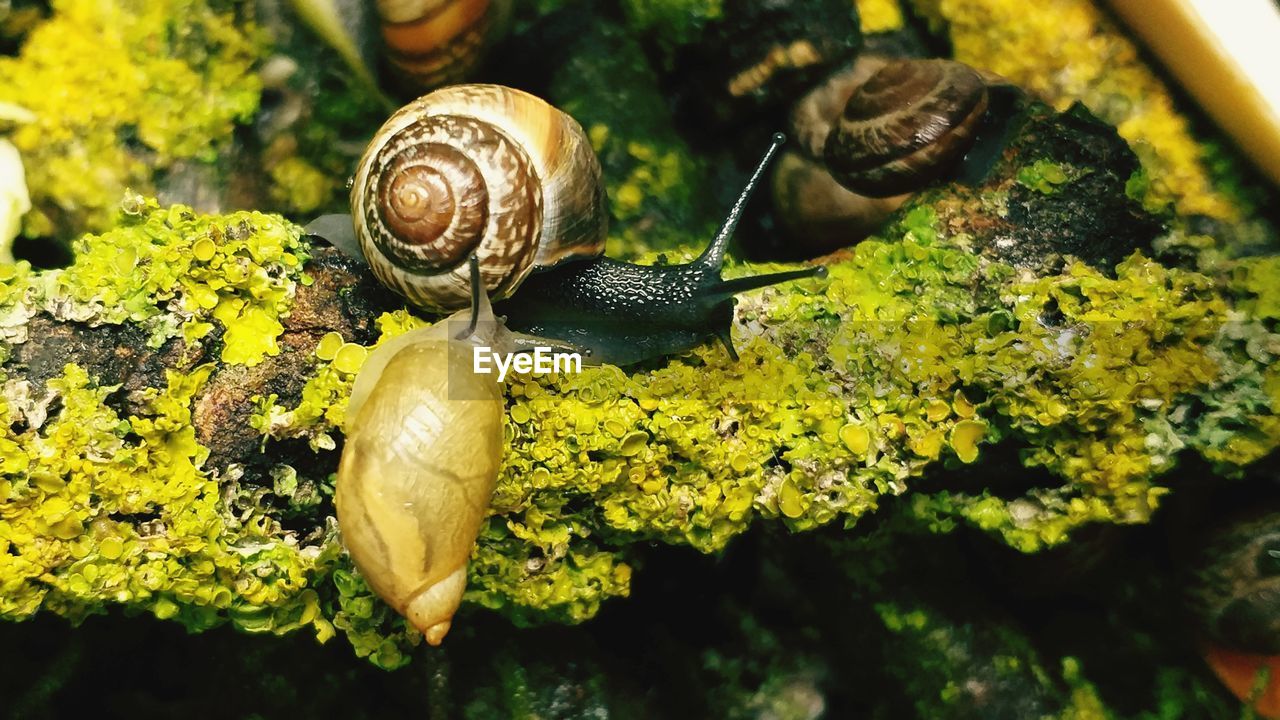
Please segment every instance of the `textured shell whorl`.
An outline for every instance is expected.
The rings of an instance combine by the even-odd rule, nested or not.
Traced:
[[[463,80],[478,66],[488,45],[506,29],[512,5],[511,0],[377,0],[376,4],[386,56],[394,71],[410,86],[424,90]]]
[[[498,300],[511,294],[530,270],[601,254],[608,223],[599,164],[580,126],[571,118],[530,94],[495,85],[460,85],[436,91],[401,109],[380,129],[360,162],[352,189],[352,208],[362,249],[378,279],[419,306],[440,311],[465,307],[470,300],[467,259],[473,251],[480,255],[482,276],[491,296]]]
[[[917,190],[944,173],[969,150],[988,106],[987,84],[980,74],[962,63],[943,60],[900,60],[891,62],[874,74],[853,94],[826,141],[825,162],[835,178],[850,189],[878,198]]]

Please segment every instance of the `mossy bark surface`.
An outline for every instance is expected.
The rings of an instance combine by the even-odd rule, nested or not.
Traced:
[[[1266,504],[1267,463],[1280,443],[1280,271],[1274,234],[1230,162],[1191,132],[1159,80],[1089,2],[1058,0],[1030,25],[1004,0],[910,3],[963,59],[996,68],[1046,101],[1023,99],[981,171],[916,196],[872,239],[822,260],[831,276],[744,295],[735,314],[736,364],[716,345],[633,368],[600,367],[572,377],[517,378],[507,385],[504,471],[470,565],[468,598],[445,650],[431,655],[361,580],[340,546],[331,501],[347,393],[370,347],[428,321],[377,286],[362,268],[275,214],[200,212],[131,195],[116,209],[122,186],[164,191],[135,156],[238,178],[205,150],[236,146],[232,126],[254,114],[255,148],[268,159],[251,193],[300,216],[342,203],[341,177],[376,107],[327,70],[306,70],[258,99],[257,64],[271,49],[322,64],[325,53],[298,37],[232,32],[257,25],[219,2],[170,2],[150,16],[138,4],[63,2],[0,67],[18,101],[38,93],[48,48],[106,22],[103,7],[130,15],[107,61],[155,71],[127,49],[132,33],[164,36],[175,7],[194,11],[220,51],[184,57],[168,71],[199,74],[210,102],[196,142],[127,85],[85,83],[75,91],[129,105],[162,126],[133,137],[112,123],[67,142],[90,143],[103,183],[64,182],[55,163],[35,175],[29,233],[81,236],[66,269],[0,268],[0,608],[8,641],[25,646],[45,634],[65,641],[2,680],[17,714],[29,716],[74,689],[135,708],[138,699],[86,667],[109,645],[155,651],[149,676],[180,691],[156,713],[195,712],[225,689],[175,671],[174,632],[211,630],[190,646],[244,659],[246,713],[432,711],[473,716],[645,717],[684,705],[696,716],[1025,717],[1227,716],[1232,702],[1207,678],[1179,607],[1197,540],[1232,518],[1205,497]],[[524,6],[509,53],[548,46],[547,61],[504,68],[500,49],[487,79],[523,81],[581,119],[604,163],[614,218],[609,254],[651,262],[691,256],[711,234],[764,125],[750,122],[706,152],[667,101],[675,59],[723,18],[720,2],[544,2]],[[1070,62],[1092,70],[1083,86],[1044,52],[1052,25],[1105,52]],[[37,141],[78,125],[52,107],[14,140],[29,158],[62,151]],[[865,34],[899,31],[909,16],[893,0],[857,2]],[[308,650],[338,634],[391,676],[345,666],[346,643]],[[300,125],[274,129],[296,95],[310,97]],[[1231,583],[1202,602],[1230,622]],[[374,684],[386,691],[354,700],[346,688]],[[731,264],[730,277],[784,268]],[[1260,575],[1252,550],[1231,562]],[[1078,100],[1119,128],[1119,135],[1077,107]],[[1096,60],[1125,60],[1111,73]]]
[[[828,259],[830,278],[797,282],[741,297],[734,330],[738,363],[714,346],[626,370],[607,366],[568,376],[518,377],[508,383],[504,470],[471,564],[469,599],[523,623],[586,621],[609,598],[629,594],[636,545],[655,541],[717,552],[759,520],[802,531],[833,524],[851,527],[889,498],[906,496],[917,519],[941,530],[967,521],[1025,551],[1059,544],[1086,523],[1145,523],[1168,490],[1163,479],[1183,452],[1199,456],[1229,477],[1273,450],[1278,440],[1269,260],[1239,261],[1215,274],[1167,267],[1141,254],[1149,236],[1105,237],[1096,218],[1121,212],[1134,232],[1160,225],[1122,191],[1136,165],[1117,138],[1079,114],[1057,115],[1032,102],[1021,110],[1005,149],[976,184],[956,183],[918,197],[876,238]],[[352,262],[277,217],[250,213],[208,217],[134,198],[117,230],[80,240],[76,262],[65,270],[34,272],[19,264],[5,281],[6,543],[6,615],[23,617],[42,607],[78,618],[115,602],[202,627],[229,619],[247,629],[280,632],[309,625],[324,638],[338,628],[383,664],[400,664],[410,636],[351,569],[334,532],[330,499],[347,393],[368,347],[421,323]],[[1017,220],[1056,218],[1050,237]],[[1094,267],[1073,258],[1082,246],[1096,251]],[[1073,170],[1075,157],[1089,157],[1089,172]]]

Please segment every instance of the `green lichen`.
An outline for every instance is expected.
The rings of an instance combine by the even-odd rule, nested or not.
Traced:
[[[904,26],[903,10],[898,0],[856,0],[856,5],[860,21],[862,32],[868,34],[891,32],[899,30]]]
[[[275,217],[253,212],[234,213],[221,217],[201,216],[182,206],[162,208],[154,201],[132,196],[125,201],[119,227],[101,235],[87,235],[75,242],[76,261],[69,267],[30,277],[30,286],[22,291],[15,286],[9,293],[22,296],[24,308],[40,308],[58,319],[79,321],[91,325],[135,323],[149,329],[149,345],[157,347],[170,338],[180,336],[188,343],[199,342],[220,325],[221,358],[224,362],[251,365],[279,352],[276,340],[283,330],[278,318],[287,309],[298,282],[309,282],[300,270],[308,255],[297,228]]]
[[[1067,182],[1079,172],[1072,172],[1073,168],[1068,168],[1056,163],[1044,160],[1038,160],[1018,170],[1016,178],[1017,182],[1031,189],[1046,195],[1054,193],[1058,186]]]
[[[289,157],[272,166],[269,172],[272,185],[270,191],[271,199],[285,212],[302,216],[314,214],[327,205],[337,193],[342,184],[332,175],[321,170],[309,162],[299,157]]]
[[[625,559],[626,554],[614,548],[601,548],[590,538],[592,529],[580,520],[567,517],[562,507],[558,517],[531,508],[518,519],[492,518],[482,533],[469,567],[470,582],[465,599],[491,609],[498,610],[522,625],[548,622],[579,623],[594,617],[604,601],[629,595],[632,569]]]
[[[1033,16],[1026,15],[1025,5],[1017,0],[911,0],[906,4],[949,41],[956,59],[996,73],[1036,93],[1060,111],[1080,101],[1130,143],[1146,171],[1145,177],[1130,188],[1150,210],[1170,206],[1179,216],[1204,216],[1221,221],[1214,243],[1232,257],[1253,254],[1254,245],[1275,253],[1276,231],[1256,215],[1268,203],[1257,183],[1250,187],[1242,158],[1226,149],[1223,141],[1200,133],[1166,79],[1151,67],[1134,40],[1125,35],[1105,10],[1105,4],[1089,0],[1059,0],[1041,5]]]
[[[1250,317],[1267,320],[1280,320],[1280,256],[1251,258],[1231,264],[1226,268],[1232,275],[1230,282],[1232,287],[1240,296],[1236,306]]]
[[[252,69],[262,50],[253,27],[237,19],[231,3],[220,0],[54,0],[52,17],[29,32],[18,57],[0,57],[0,99],[30,109],[36,119],[18,128],[10,138],[23,154],[35,209],[24,219],[27,234],[73,236],[77,230],[105,230],[114,216],[115,205],[127,187],[154,193],[156,175],[180,160],[210,163],[229,145],[235,124],[249,118],[258,107],[260,84]]]
[[[330,333],[316,346],[314,371],[303,387],[298,405],[288,408],[279,405],[276,395],[256,399],[257,410],[249,422],[266,437],[276,440],[291,439],[306,439],[313,450],[327,450],[335,448],[334,434],[343,427],[347,400],[356,376],[368,354],[363,347],[343,340],[339,333]],[[380,342],[426,324],[426,322],[403,311],[382,314],[375,322],[381,334],[378,342],[368,347],[372,350]]]
[[[707,169],[673,128],[674,118],[655,74],[636,39],[615,23],[601,21],[575,39],[554,78],[547,98],[583,125],[601,162],[610,201],[611,223],[607,252],[611,257],[632,258],[646,251],[667,250],[704,242],[713,233],[721,212],[711,195]]]
[[[277,633],[310,625],[322,637],[333,633],[313,591],[307,591],[307,577],[315,568],[315,553],[269,540],[273,523],[261,516],[231,523],[220,499],[222,487],[200,467],[209,452],[195,441],[189,404],[212,370],[207,365],[185,375],[169,372],[167,386],[145,392],[142,412],[122,417],[105,401],[118,388],[100,385],[78,366],[70,365],[47,385],[61,407],[46,420],[5,402],[0,408],[5,430],[0,443],[4,469],[0,484],[0,617],[21,618],[41,607],[75,619],[103,611],[108,604],[121,604],[179,621],[193,629],[206,628],[228,617],[247,629],[275,629]]]
[[[665,54],[666,62],[670,63],[674,49],[697,40],[708,23],[721,17],[723,10],[723,0],[624,0],[622,7],[633,30],[641,34],[649,34],[659,39],[659,43]]]
[[[470,561],[468,600],[525,623],[585,621],[608,599],[630,593],[632,546],[655,541],[717,552],[756,522],[772,520],[798,532],[833,523],[851,525],[890,496],[911,493],[909,515],[940,531],[968,522],[1025,551],[1061,542],[1083,524],[1145,522],[1167,489],[1160,482],[1181,451],[1197,452],[1229,475],[1280,445],[1271,280],[1277,268],[1270,258],[1236,261],[1215,276],[1164,267],[1136,253],[1107,274],[1079,263],[1040,278],[974,254],[929,205],[906,209],[884,234],[832,259],[829,276],[747,294],[740,299],[735,335],[739,362],[712,345],[632,373],[606,366],[567,376],[515,377],[507,385],[504,459],[489,518]],[[107,401],[112,392],[73,372],[52,385],[62,407],[46,423],[10,424],[6,455],[10,518],[25,530],[5,534],[22,558],[58,543],[84,543],[97,558],[118,548],[88,534],[105,515],[127,545],[153,531],[146,500],[125,519],[79,494],[63,505],[43,501],[83,468],[55,465],[31,471],[48,456],[102,458],[93,478],[126,471],[125,456],[156,498],[174,462],[158,448],[182,453],[179,492],[211,504],[199,525],[164,524],[164,543],[226,563],[222,549],[282,580],[229,583],[213,573],[159,599],[117,596],[199,628],[228,618],[246,629],[281,632],[304,625],[342,630],[360,653],[387,667],[406,662],[413,637],[353,572],[330,530],[299,546],[280,522],[310,521],[320,529],[333,478],[277,464],[258,479],[199,465],[204,452],[183,431],[187,403],[201,377],[173,376],[150,413],[121,418]],[[277,330],[262,323],[286,313],[307,251],[294,226],[252,212],[213,218],[136,202],[122,229],[79,242],[77,261],[68,270],[38,273],[17,265],[0,286],[0,317],[43,311],[86,322],[139,324],[157,337],[205,338],[205,325],[224,324],[223,341],[253,334],[221,349],[223,360],[262,358]],[[337,334],[320,338],[297,403],[258,397],[254,420],[270,456],[273,443],[304,440],[332,464],[348,392],[368,348]],[[0,572],[21,602],[6,612],[19,618],[41,606],[74,616],[107,599],[90,578],[58,585],[54,595],[34,577],[74,575],[73,561],[56,554],[43,565]],[[921,476],[981,464],[997,443],[1021,447],[1022,462],[1044,475],[1020,494],[914,488]],[[425,322],[400,310],[379,317],[380,342]],[[729,276],[780,268],[730,267]],[[58,452],[27,454],[42,442]]]
[[[1061,720],[1105,720],[1118,717],[1105,706],[1095,687],[1085,678],[1079,659],[1062,657],[1057,674],[1041,660],[1031,643],[1013,627],[984,624],[975,626],[952,622],[923,607],[886,604],[876,606],[886,630],[894,637],[895,658],[889,658],[890,672],[895,674],[912,700],[918,717],[941,718],[1001,717],[1034,717]]]
[[[107,400],[118,387],[100,386],[79,367],[69,364],[62,375],[47,384],[60,409],[44,423],[41,413],[0,400],[0,418],[6,429],[0,448],[0,618],[21,619],[42,608],[77,620],[114,604],[175,620],[196,631],[229,621],[244,631],[281,634],[308,627],[322,643],[343,629],[359,655],[387,668],[406,663],[405,650],[416,644],[399,617],[383,605],[353,573],[331,532],[318,545],[290,542],[271,509],[267,490],[241,486],[236,471],[220,477],[202,466],[209,452],[195,440],[189,406],[213,368],[205,365],[187,374],[169,372],[167,388],[146,392],[142,412],[122,418]],[[13,395],[26,381],[6,385],[6,395]],[[277,478],[276,492],[288,491]]]

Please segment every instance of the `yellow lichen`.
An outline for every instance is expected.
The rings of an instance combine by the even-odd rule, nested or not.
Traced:
[[[356,376],[371,350],[379,343],[415,328],[424,326],[426,322],[404,311],[382,314],[375,322],[382,332],[378,342],[367,348],[358,344],[344,341],[340,333],[327,333],[316,346],[315,356],[318,361],[314,374],[309,377],[303,388],[299,402],[295,407],[287,408],[278,405],[276,396],[255,399],[258,409],[251,421],[252,425],[266,436],[277,439],[304,438],[316,449],[332,449],[336,445],[330,433],[343,426],[347,399]]]
[[[269,171],[271,182],[270,195],[282,212],[304,216],[315,213],[331,199],[340,186],[339,179],[323,171],[300,157],[292,156],[274,164]]]
[[[26,216],[26,231],[32,235],[71,234],[76,230],[105,230],[114,215],[115,205],[127,187],[153,192],[155,175],[179,160],[212,163],[230,142],[235,124],[248,118],[257,108],[261,83],[251,69],[261,49],[253,29],[225,10],[216,10],[205,0],[54,0],[52,17],[29,33],[18,57],[0,57],[0,99],[28,108],[36,118],[13,132],[12,140],[27,161],[29,183],[36,208]]]
[[[967,420],[958,423],[951,428],[949,441],[951,446],[960,460],[965,463],[972,463],[978,458],[978,445],[984,437],[987,429],[986,422]]]
[[[151,330],[150,344],[157,346],[176,334],[193,343],[204,338],[215,328],[210,319],[223,326],[221,359],[225,362],[252,365],[280,351],[275,340],[284,329],[278,319],[287,308],[299,281],[307,282],[300,269],[306,257],[298,229],[274,217],[252,212],[235,213],[216,220],[195,214],[186,206],[159,207],[155,201],[132,196],[125,201],[123,225],[107,233],[84,236],[75,243],[76,259],[70,267],[48,273],[30,292],[27,301],[59,318],[93,324],[139,322]]]
[[[742,295],[734,328],[737,362],[713,344],[644,368],[595,367],[576,374],[511,378],[507,385],[504,457],[489,516],[470,563],[468,599],[522,621],[587,619],[605,599],[630,592],[629,547],[653,540],[717,552],[753,523],[771,519],[797,531],[858,520],[888,495],[915,493],[905,507],[928,526],[946,530],[965,520],[1027,551],[1062,541],[1084,523],[1145,521],[1166,491],[1159,478],[1180,451],[1192,450],[1230,473],[1280,445],[1280,373],[1270,369],[1280,343],[1261,318],[1238,317],[1232,304],[1268,309],[1272,264],[1235,260],[1221,280],[1132,256],[1108,274],[1078,263],[1039,279],[970,253],[926,205],[902,214],[885,239],[867,240],[830,263],[828,275]],[[143,479],[171,471],[200,490],[218,484],[213,525],[183,526],[169,542],[203,553],[223,542],[249,549],[277,584],[247,578],[232,587],[202,576],[200,589],[154,599],[153,611],[199,628],[228,617],[247,629],[273,631],[328,622],[348,635],[359,653],[387,666],[402,663],[410,641],[403,624],[350,569],[333,534],[319,533],[305,555],[280,525],[281,512],[296,513],[323,529],[326,519],[313,516],[332,482],[283,465],[242,486],[234,474],[215,484],[199,463],[205,452],[187,434],[193,379],[171,376],[170,391],[123,426],[107,400],[112,392],[69,370],[57,416],[43,424],[10,422],[0,452],[11,501],[62,499],[12,507],[28,532],[3,536],[21,547],[0,571],[21,616],[42,607],[73,615],[81,610],[46,597],[41,566],[29,564],[48,547],[92,542],[100,563],[127,562],[142,525],[130,514],[132,533],[92,535],[102,514],[62,489],[79,469],[27,452],[54,428],[68,435],[52,444],[63,463],[102,462],[112,470],[141,469]],[[252,213],[210,218],[139,202],[125,228],[92,239],[69,271],[37,274],[23,264],[0,276],[0,315],[47,309],[93,322],[129,322],[177,333],[185,322],[217,324],[212,307],[288,311],[291,283],[301,280],[297,229]],[[332,334],[321,337],[298,404],[282,408],[275,397],[259,398],[253,422],[267,442],[302,439],[333,464],[351,385],[368,348]],[[913,482],[934,467],[980,461],[982,448],[1007,440],[1022,448],[1024,460],[1056,478],[1007,495],[917,490]],[[95,577],[72,573],[54,598],[93,598],[84,607],[101,605]],[[426,322],[401,310],[378,318],[382,341]],[[8,418],[29,397],[6,385]],[[729,277],[776,268],[728,268]],[[122,464],[118,446],[141,453]]]
[[[23,412],[0,399],[0,450],[5,468],[0,484],[0,617],[22,618],[43,607],[75,618],[104,610],[108,602],[148,609],[160,617],[178,617],[191,628],[206,627],[229,615],[246,629],[267,628],[281,631],[310,625],[322,639],[332,634],[330,622],[319,612],[318,598],[305,590],[316,556],[294,546],[265,541],[272,522],[230,522],[220,499],[223,488],[200,467],[209,453],[195,441],[190,402],[213,368],[205,366],[185,375],[169,372],[167,387],[144,392],[139,413],[122,418],[104,401],[117,388],[100,385],[81,368],[70,364],[49,386],[60,405],[48,418]]]
[[[903,27],[904,21],[901,6],[897,0],[855,0],[855,4],[858,10],[862,32],[868,34],[896,31]]]

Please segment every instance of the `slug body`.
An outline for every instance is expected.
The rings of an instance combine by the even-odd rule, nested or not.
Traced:
[[[545,343],[510,332],[495,318],[476,277],[477,302],[468,328],[466,311],[385,342],[370,355],[356,379],[347,409],[346,439],[336,482],[335,502],[343,543],[371,588],[424,635],[430,644],[438,645],[448,631],[465,589],[467,562],[487,510],[499,470],[502,450],[502,389],[495,375],[470,373],[473,347],[483,345],[508,353]]]
[[[669,266],[640,266],[604,258],[573,264],[529,276],[517,297],[499,306],[511,327],[534,335],[555,338],[590,350],[592,361],[626,365],[691,349],[713,337],[719,340],[732,358],[738,359],[730,337],[735,293],[786,281],[825,274],[822,267],[722,281],[720,273],[724,249],[732,230],[723,230],[698,259],[688,264]]]
[[[608,218],[600,166],[581,127],[570,117],[530,94],[496,85],[460,85],[426,95],[393,115],[375,136],[360,163],[352,186],[350,230],[332,216],[318,219],[307,230],[366,260],[381,282],[420,307],[437,312],[463,306],[469,297],[465,259],[476,254],[485,288],[497,300],[515,297],[499,307],[511,329],[568,342],[592,352],[587,361],[626,364],[688,350],[714,336],[736,357],[729,339],[734,293],[826,272],[820,267],[726,281],[719,277],[725,252],[750,195],[784,139],[777,135],[715,237],[695,262],[675,266],[639,266],[603,257]]]

